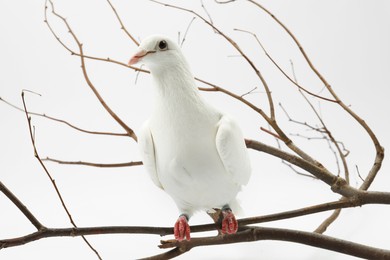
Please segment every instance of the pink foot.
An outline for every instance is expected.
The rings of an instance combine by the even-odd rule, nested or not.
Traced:
[[[185,238],[188,242],[190,239],[190,227],[188,223],[187,217],[185,215],[181,215],[176,222],[174,228],[174,233],[175,239],[179,241],[183,241]]]
[[[222,210],[223,217],[222,222],[222,230],[221,230],[223,234],[234,234],[237,232],[238,228],[238,223],[234,215],[231,210],[232,209],[226,209]]]

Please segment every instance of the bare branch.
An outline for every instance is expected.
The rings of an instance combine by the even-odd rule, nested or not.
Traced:
[[[348,185],[349,183],[349,171],[345,156],[340,147],[338,142],[336,140],[331,132],[326,125],[324,121],[313,105],[305,95],[300,91],[301,94],[309,105],[317,117],[321,124],[325,134],[329,137],[329,139],[333,144],[336,148],[338,152],[338,154],[343,164],[345,179]],[[336,156],[336,161],[338,166],[338,160]]]
[[[308,177],[313,179],[317,179],[316,177],[309,174],[298,171],[291,163],[289,163],[282,159],[281,161],[282,163],[283,164],[290,168],[292,171],[298,175],[305,176],[303,177]],[[275,138],[275,140],[279,149],[281,149],[280,140],[279,138]]]
[[[215,0],[216,3],[221,4],[225,4],[237,1],[235,0],[231,0],[221,1]]]
[[[128,136],[128,134],[126,133],[103,132],[95,131],[94,131],[83,129],[72,124],[67,121],[43,114],[29,111],[28,113],[29,115],[33,115],[41,117],[64,124],[78,131],[90,134],[102,135],[121,136]],[[21,108],[0,97],[0,101],[2,101],[8,105],[22,112],[24,112],[25,111]]]
[[[336,163],[338,170],[338,175],[340,174],[339,157],[343,164],[346,183],[349,184],[349,172],[348,165],[346,161],[347,152],[345,155],[339,145],[339,143],[333,136],[333,135],[326,125],[320,114],[319,114],[317,110],[314,106],[302,91],[302,89],[299,89],[299,92],[311,109],[315,114],[322,126],[321,128],[317,128],[311,127],[310,128],[322,134],[324,139],[328,142],[328,146],[333,153],[336,159]],[[290,121],[304,125],[308,126],[307,122],[303,123],[291,119],[286,110],[279,104]],[[294,82],[297,81],[294,68],[292,61],[290,61],[292,70],[294,77]],[[331,142],[335,146],[338,152],[339,158],[331,145]],[[344,151],[345,149],[344,145],[343,147]],[[258,44],[262,46],[261,43]]]
[[[124,167],[138,166],[144,164],[140,161],[136,161],[121,163],[96,163],[80,161],[66,161],[45,157],[47,158],[41,160],[45,161],[49,161],[54,162],[61,164],[74,165],[80,165],[96,167],[105,168]]]
[[[347,184],[349,184],[349,172],[348,165],[346,161],[346,157],[348,153],[344,154],[340,147],[339,142],[335,139],[333,135],[326,125],[320,114],[319,114],[314,106],[302,91],[301,88],[299,91],[301,95],[305,100],[315,114],[317,118],[320,122],[322,126],[320,132],[328,143],[328,147],[333,153],[335,157],[338,170],[338,175],[340,174],[340,170],[339,157],[343,164],[345,179]],[[314,232],[323,234],[331,224],[334,223],[340,214],[342,209],[335,209],[331,215],[320,224]],[[293,63],[291,60],[291,65],[294,77],[296,82],[296,77]],[[338,153],[338,157],[334,150],[331,144],[333,144],[336,148]],[[345,198],[341,198],[342,201]],[[288,113],[285,111],[286,115]],[[343,146],[344,150],[346,148]]]
[[[204,4],[203,1],[204,0],[200,0],[202,9],[203,9],[209,19],[209,21],[212,25],[213,23],[213,21],[211,16]]]
[[[139,46],[139,44],[137,40],[131,35],[124,25],[120,17],[115,8],[111,2],[112,1],[108,0],[107,1],[114,13],[117,19],[120,24],[121,28],[126,34],[133,42],[135,44],[138,46]]]
[[[260,41],[256,34],[253,33],[249,31],[240,29],[233,29],[240,32],[242,32],[247,33],[252,35],[255,39],[263,51],[266,56],[277,68],[287,79],[301,90],[311,95],[320,99],[325,100],[331,102],[338,103],[338,101],[320,96],[309,91],[305,88],[300,85],[289,76],[278,64],[266,50],[262,43]]]
[[[336,190],[340,191],[338,190],[341,186],[346,188],[348,191],[350,197],[352,194],[356,194],[356,191],[351,187],[346,184],[339,183],[340,181],[343,182],[342,179],[332,174],[323,167],[318,166],[311,163],[306,160],[273,147],[264,144],[260,142],[254,140],[250,140],[246,139],[246,144],[248,148],[254,149],[258,151],[266,152],[268,154],[278,157],[299,167],[306,170],[319,179],[323,181],[332,187],[337,188],[332,185],[336,185],[338,187]],[[342,193],[346,191],[341,191]]]
[[[183,38],[180,44],[180,47],[182,47],[185,41],[190,28],[192,24],[196,18],[197,17],[193,17],[189,23],[183,36]]]
[[[319,225],[314,232],[316,233],[323,234],[332,223],[337,219],[340,214],[342,209],[335,209],[332,214]]]
[[[18,207],[18,208],[25,216],[35,227],[38,231],[45,229],[46,227],[39,222],[39,221],[17,197],[0,181],[0,190],[7,198],[11,200],[14,205]],[[0,247],[1,249],[1,245]]]
[[[367,259],[390,259],[390,251],[382,249],[371,247],[364,245],[315,233],[294,230],[263,227],[254,227],[232,235],[198,238],[194,238],[189,241],[185,241],[179,242],[175,240],[171,240],[166,242],[162,241],[161,248],[168,248],[175,247],[182,251],[188,251],[195,247],[202,246],[215,245],[266,240],[276,240],[293,242],[330,250],[341,253]]]
[[[247,95],[254,94],[255,92],[256,89],[257,91],[257,87],[255,87],[245,93],[240,96],[243,97]]]
[[[355,166],[358,176],[363,183],[364,181],[364,180],[360,174],[359,168],[358,165],[355,165]]]
[[[269,118],[268,117],[262,109],[256,106],[255,105],[244,98],[228,90],[214,84],[206,81],[199,78],[195,77],[195,80],[211,87],[212,88],[205,88],[199,87],[200,90],[205,91],[217,92],[221,92],[230,96],[239,101],[243,103],[261,115],[262,117],[267,118]]]
[[[262,127],[260,127],[261,130],[267,133],[280,140],[282,140],[281,137],[274,133],[269,130]]]
[[[295,174],[310,178],[315,179],[319,179],[317,178],[316,177],[309,174],[308,174],[301,172],[294,168],[295,167],[291,164],[286,162],[287,161],[281,160],[282,164],[284,164],[294,172]]]
[[[381,167],[384,156],[384,150],[376,136],[372,130],[363,119],[358,116],[352,109],[343,102],[342,102],[334,91],[331,86],[313,64],[306,53],[304,49],[298,40],[292,32],[274,15],[267,9],[260,4],[253,0],[247,0],[251,3],[255,5],[265,12],[276,22],[280,25],[296,44],[312,71],[313,71],[322,82],[330,93],[342,108],[360,124],[370,137],[373,143],[376,150],[376,157],[367,177],[359,189],[364,190],[368,189],[372,183]]]
[[[173,233],[173,229],[165,227],[126,226],[109,226],[107,227],[88,227],[80,228],[76,227],[70,228],[47,228],[41,229],[36,232],[20,237],[0,240],[0,248],[15,247],[38,240],[43,238],[63,236],[69,236],[69,237],[90,235],[109,234],[147,234],[168,235]],[[238,221],[241,230],[245,229],[245,225],[260,223],[292,218],[340,208],[361,206],[365,204],[390,204],[390,193],[386,192],[364,192],[359,196],[351,200],[347,199],[326,203],[289,211],[262,216],[240,219]],[[213,224],[197,225],[191,227],[191,232],[200,232],[214,230],[220,228],[214,222]]]
[[[214,237],[193,238],[189,241],[177,242],[176,240],[172,240],[165,242],[162,241],[162,248],[177,247],[182,251],[188,251],[192,248],[199,246],[236,243],[263,240],[275,240],[295,242],[321,248],[359,257],[371,259],[390,259],[390,251],[367,246],[319,234],[294,230],[274,228],[256,227],[252,227],[233,235],[220,236]],[[16,239],[8,240],[0,240],[0,245],[4,248],[20,245],[46,237],[63,236],[97,235],[97,234],[144,233],[154,234],[161,233],[172,233],[172,228],[133,227],[96,227],[98,228],[52,229],[48,229],[36,232],[17,240]],[[151,259],[163,259],[161,258],[148,258]]]
[[[57,228],[49,228],[45,229],[20,237],[10,239],[6,239],[0,240],[0,248],[5,248],[18,246],[26,244],[43,238],[56,237],[71,237],[92,235],[113,234],[148,234],[163,235],[172,234],[173,230],[172,228],[149,227],[145,227],[119,226],[110,226],[106,227],[91,227]]]
[[[35,138],[34,140],[31,124],[31,119],[28,115],[27,109],[24,96],[24,92],[22,92],[22,97],[23,105],[27,121],[30,135],[30,137],[34,152],[34,155],[36,158],[52,184],[61,203],[63,208],[68,216],[69,219],[72,225],[76,228],[78,228],[77,227],[69,211],[59,190],[55,182],[39,155],[35,144]],[[83,235],[82,238],[88,246],[96,255],[99,259],[102,259],[97,251]]]

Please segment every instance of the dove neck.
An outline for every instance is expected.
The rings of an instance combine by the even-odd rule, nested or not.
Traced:
[[[156,91],[155,89],[157,103],[163,103],[168,104],[171,106],[183,105],[188,106],[192,104],[197,105],[202,102],[202,100],[198,90],[193,76],[188,66],[185,62],[183,63],[179,63],[156,71],[152,71],[153,81],[154,79]]]

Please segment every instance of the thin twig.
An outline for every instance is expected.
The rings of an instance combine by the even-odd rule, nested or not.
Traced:
[[[193,17],[189,23],[183,36],[182,40],[180,44],[180,47],[182,47],[185,41],[190,28],[192,24],[196,18],[197,17]]]
[[[66,213],[73,227],[77,228],[77,227],[69,211],[59,190],[54,180],[43,162],[40,157],[38,153],[33,135],[31,123],[31,117],[29,117],[28,112],[26,105],[24,96],[24,92],[22,92],[22,97],[23,105],[27,121],[30,135],[30,137],[34,152],[34,155],[36,158],[52,184],[59,199],[62,205],[62,206]],[[88,246],[96,255],[99,259],[102,259],[97,251],[83,235],[82,238]]]
[[[311,95],[320,99],[325,100],[331,102],[338,103],[338,101],[320,96],[316,94],[315,94],[303,87],[291,78],[279,65],[272,57],[267,51],[263,45],[260,41],[256,34],[246,30],[238,29],[233,29],[236,31],[247,33],[253,36],[263,51],[266,56],[282,74],[292,83],[301,90]]]
[[[205,6],[203,2],[203,0],[200,0],[202,9],[203,9],[205,13],[209,19],[209,22],[212,24],[214,24],[213,20],[210,14]],[[214,31],[215,33],[219,33],[215,30]]]
[[[334,137],[331,131],[329,130],[321,116],[315,108],[314,106],[304,94],[304,93],[300,91],[301,94],[317,117],[317,118],[320,122],[325,133],[329,138],[329,139],[337,149],[339,157],[341,160],[343,164],[345,179],[349,185],[349,170],[344,153],[342,151],[337,141]],[[337,165],[338,164],[338,160],[336,156]]]
[[[314,231],[316,233],[323,234],[332,223],[337,219],[340,214],[342,209],[335,209],[332,214],[321,223]]]
[[[121,163],[96,163],[80,161],[65,161],[47,157],[41,160],[45,161],[49,161],[61,164],[74,165],[81,165],[95,167],[105,168],[124,167],[138,166],[144,164],[140,161],[136,161]]]
[[[296,120],[292,118],[284,107],[282,103],[279,102],[279,106],[282,110],[286,116],[289,122],[290,122],[307,127],[308,128],[311,130],[321,133],[325,132],[320,128],[316,126],[313,126],[307,123],[308,122],[303,122]]]
[[[315,176],[305,173],[299,171],[290,163],[289,163],[282,159],[281,161],[282,163],[283,164],[290,168],[295,174],[300,175],[306,177],[307,177],[314,179],[318,179]],[[279,138],[275,138],[276,144],[277,142],[278,149],[282,149],[281,147],[280,140]]]
[[[135,85],[137,85],[138,79],[141,72],[141,70],[144,65],[143,63],[140,67],[140,68],[141,69],[136,71],[136,76],[134,82]]]
[[[278,135],[274,133],[269,130],[262,127],[260,127],[261,130],[267,133],[280,140],[283,140]]]
[[[338,175],[340,174],[339,157],[343,164],[345,178],[346,184],[350,184],[349,177],[349,170],[345,155],[342,151],[338,143],[334,137],[332,133],[328,128],[321,116],[317,111],[313,105],[306,96],[300,89],[299,91],[300,93],[309,105],[315,114],[322,125],[321,130],[322,128],[325,132],[321,134],[323,134],[327,141],[330,149],[333,153],[335,157],[336,163],[338,170]],[[314,232],[321,233],[325,232],[330,225],[336,221],[341,212],[341,209],[336,209],[332,214],[332,215],[325,219]],[[332,143],[336,148],[338,153],[338,157],[331,145]]]
[[[87,130],[76,126],[62,119],[60,119],[41,113],[33,112],[29,111],[28,113],[29,115],[33,115],[41,117],[64,124],[78,131],[90,134],[101,135],[120,136],[129,136],[127,135],[129,134],[125,133],[103,132]],[[24,112],[24,110],[23,109],[19,107],[0,97],[0,101],[1,101],[10,106],[22,112]]]
[[[360,172],[358,166],[359,165],[355,165],[358,176],[362,181],[363,183],[365,181],[364,178],[362,178],[361,174],[360,176]]]
[[[336,141],[331,133],[328,129],[323,120],[319,114],[311,103],[301,91],[299,91],[314,112],[321,123],[322,127],[321,128],[315,127],[310,127],[311,129],[316,131],[323,135],[322,139],[324,139],[328,142],[328,146],[333,153],[335,157],[338,171],[338,176],[340,173],[340,169],[338,157],[336,153],[331,145],[332,142],[339,153],[340,158],[342,159],[345,171],[346,183],[349,184],[349,173],[345,158],[346,156],[341,150],[339,145],[337,141]],[[315,232],[319,233],[323,233],[337,218],[340,215],[341,209],[336,209],[331,216],[324,220],[315,231]],[[281,103],[278,103],[288,118],[289,120],[302,125],[309,126],[306,122],[304,123],[294,120],[289,116],[288,112],[284,108]]]
[[[286,162],[287,161],[281,160],[282,164],[286,165],[289,168],[296,174],[302,176],[317,180],[319,178],[316,178],[316,177],[306,173],[301,172],[294,168],[295,167],[291,164]]]
[[[213,92],[221,92],[243,103],[252,109],[256,112],[260,114],[263,118],[268,118],[268,117],[264,111],[260,108],[256,106],[255,105],[244,98],[226,89],[204,80],[199,78],[195,77],[195,80],[199,82],[209,86],[211,88],[207,88],[199,87],[199,90]]]
[[[254,94],[255,92],[256,89],[257,91],[257,86],[252,89],[248,91],[240,96],[242,98],[246,96],[247,95]]]
[[[237,1],[235,0],[231,0],[221,1],[215,0],[216,3],[221,4],[225,4]]]
[[[131,35],[124,25],[120,17],[115,8],[111,2],[112,1],[108,0],[107,1],[114,13],[117,19],[120,24],[121,28],[126,34],[133,42],[135,44],[138,46],[139,46],[139,42]]]
[[[291,69],[293,76],[294,82],[298,83],[298,81],[295,71],[295,67],[293,62],[290,58],[290,63]]]

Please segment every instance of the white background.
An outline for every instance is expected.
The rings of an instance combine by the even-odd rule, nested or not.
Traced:
[[[370,125],[385,148],[390,147],[388,115],[390,56],[390,2],[384,1],[288,1],[261,1],[294,32],[318,69],[326,78],[339,96]],[[93,130],[120,132],[124,131],[110,117],[97,101],[83,79],[79,58],[72,56],[57,42],[43,22],[44,1],[0,0],[0,97],[21,106],[21,89],[27,89],[40,93],[42,97],[26,93],[27,109],[64,119],[82,128]],[[172,226],[179,214],[171,199],[152,184],[142,167],[110,169],[59,165],[47,162],[47,166],[55,180],[76,223],[80,226],[131,225]],[[318,120],[292,84],[275,69],[250,35],[234,31],[234,28],[249,30],[257,34],[273,58],[291,75],[290,59],[294,62],[296,75],[301,84],[315,93],[328,96],[321,83],[308,68],[297,48],[283,30],[266,14],[245,1],[223,6],[204,0],[205,4],[216,25],[235,40],[257,65],[267,80],[275,100],[278,121],[287,133],[318,136],[304,127],[290,123],[278,105],[280,101],[294,119],[318,126]],[[17,195],[43,224],[49,227],[70,227],[69,221],[46,175],[34,157],[25,115],[0,102],[0,180]],[[251,182],[240,195],[246,217],[274,213],[338,199],[324,183],[297,175],[275,158],[268,155],[251,151],[253,170]],[[240,95],[258,86],[257,91],[247,98],[268,112],[265,94],[255,74],[231,46],[197,18],[189,31],[182,48],[196,76],[222,86]],[[125,137],[92,136],[57,123],[33,116],[37,146],[41,157],[109,163],[139,160],[135,142]],[[106,1],[59,1],[55,3],[57,11],[65,16],[84,45],[86,54],[126,61],[137,48],[121,30]],[[136,131],[148,117],[152,105],[150,75],[140,74],[135,85],[136,73],[130,69],[106,63],[88,61],[87,66],[91,79],[111,108]],[[282,242],[261,241],[252,243],[192,249],[183,259],[339,259],[353,259],[347,256],[301,245]],[[178,32],[184,33],[193,15],[159,6],[150,1],[113,1],[127,28],[138,40],[157,32],[177,39]],[[373,146],[364,131],[336,105],[310,98],[337,139],[343,142],[351,152],[348,158],[352,186],[358,186],[361,182],[357,175],[356,164],[363,178],[372,165],[375,153]],[[389,249],[388,239],[390,210],[388,206],[369,205],[360,208],[344,210],[326,234],[370,245]],[[97,259],[81,239],[67,237],[42,239],[23,246],[0,250],[0,259]],[[102,235],[87,237],[104,259],[132,259],[162,253],[157,247],[160,237],[153,235]],[[246,136],[276,146],[275,139],[258,128],[268,126],[261,117],[237,101],[218,93],[202,93],[210,102],[238,119]],[[4,195],[0,194],[0,238],[11,238],[35,231],[33,226]],[[325,141],[292,137],[296,143],[337,174],[334,156]],[[312,231],[331,213],[325,213],[263,225]],[[371,189],[385,191],[390,189],[389,166],[385,157],[383,167]],[[49,15],[50,22],[63,40],[76,50],[76,46],[59,20]],[[209,223],[208,215],[201,212],[191,219],[191,224]],[[186,1],[185,6],[206,15],[199,1]]]

